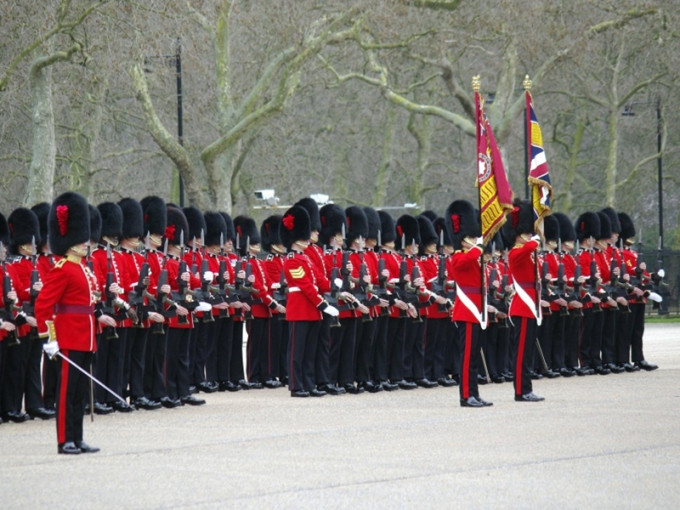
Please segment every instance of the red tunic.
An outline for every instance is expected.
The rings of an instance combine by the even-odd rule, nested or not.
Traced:
[[[320,294],[312,264],[309,258],[305,254],[298,252],[292,252],[287,255],[283,265],[285,277],[288,284],[288,290],[286,312],[286,320],[291,321],[318,321],[322,319],[321,311],[317,307],[323,302],[323,298]]]
[[[44,338],[49,334],[46,321],[53,320],[60,349],[92,352],[96,350],[96,321],[94,315],[94,306],[97,301],[95,292],[99,291],[95,276],[81,261],[78,257],[66,257],[61,259],[45,277],[42,288],[37,298],[35,306],[35,316],[37,320],[39,335]]]
[[[447,272],[457,284],[457,288],[462,289],[463,291],[476,307],[476,313],[481,313],[482,309],[481,280],[481,269],[480,258],[483,252],[481,248],[476,246],[467,251],[456,251],[449,258],[447,266]],[[479,323],[479,321],[472,311],[463,303],[462,299],[457,298],[454,303],[452,318],[453,321],[461,321],[473,323]]]
[[[520,286],[528,295],[531,301],[535,304],[537,299],[536,290],[536,278],[535,251],[538,246],[538,242],[531,240],[520,246],[516,246],[511,249],[508,256],[509,271],[513,278],[516,286]],[[532,310],[515,292],[509,308],[509,315],[520,317],[535,318],[535,309]]]

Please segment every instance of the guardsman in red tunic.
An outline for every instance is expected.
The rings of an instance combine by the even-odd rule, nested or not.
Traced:
[[[286,284],[283,272],[283,264],[285,260],[286,249],[282,244],[280,234],[281,215],[272,215],[265,219],[260,228],[260,233],[263,250],[268,253],[263,261],[264,269],[271,284],[272,296],[282,306],[286,307]],[[264,383],[264,387],[277,388],[287,384],[287,364],[288,326],[285,319],[285,311],[281,313],[275,309],[272,313],[272,318],[270,327],[269,344],[267,348],[267,378]]]
[[[115,327],[115,321],[112,317],[95,311],[99,290],[96,278],[83,262],[83,258],[87,256],[90,233],[89,207],[83,196],[73,192],[67,192],[56,198],[52,204],[48,218],[50,247],[55,255],[63,257],[46,276],[35,304],[35,311],[40,338],[49,340],[44,346],[45,353],[54,358],[59,350],[61,357],[55,360],[60,365],[57,398],[57,432],[58,452],[65,454],[93,453],[100,450],[83,442],[83,417],[89,385],[88,378],[64,359],[68,359],[86,372],[91,369],[92,355],[96,348],[97,322],[109,327]]]
[[[459,375],[460,379],[460,406],[478,408],[493,405],[479,396],[478,385],[478,374],[481,361],[480,353],[482,328],[486,328],[486,319],[482,311],[486,304],[483,300],[482,289],[482,270],[483,242],[478,217],[471,203],[464,200],[457,200],[448,205],[445,220],[455,250],[449,261],[450,276],[456,283],[456,299],[453,307],[452,318],[458,326],[460,357]]]
[[[624,280],[634,285],[629,303],[631,312],[629,320],[623,330],[629,333],[624,337],[617,351],[617,363],[623,366],[625,370],[630,372],[642,369],[648,371],[656,370],[659,366],[645,361],[643,349],[644,315],[647,296],[651,299],[661,299],[657,295],[644,288],[651,281],[652,275],[646,271],[646,264],[639,260],[639,254],[632,249],[635,243],[635,226],[629,215],[625,213],[619,213],[618,216],[621,223],[621,232],[620,236],[623,241],[623,263],[625,270]],[[633,364],[629,362],[632,357]]]
[[[514,209],[510,215],[509,220],[504,226],[504,235],[516,242],[508,256],[509,272],[512,277],[515,293],[510,304],[509,315],[514,325],[513,338],[515,348],[514,375],[515,401],[527,402],[541,401],[545,399],[533,393],[532,388],[531,371],[538,323],[540,319],[540,294],[536,292],[540,284],[536,259],[540,236],[534,235],[533,208],[528,201],[516,201]]]
[[[294,205],[283,216],[280,230],[282,242],[289,252],[284,263],[284,273],[288,288],[286,318],[289,323],[289,386],[292,397],[324,396],[325,392],[317,389],[315,371],[316,350],[319,342],[319,332],[322,320],[322,312],[328,315],[337,317],[339,313],[337,309],[326,302],[320,292],[311,261],[305,253],[309,245],[311,232],[309,216],[306,209],[301,206]]]

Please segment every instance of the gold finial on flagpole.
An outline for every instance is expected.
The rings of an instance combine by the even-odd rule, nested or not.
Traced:
[[[525,90],[526,91],[530,91],[532,86],[532,80],[530,79],[528,74],[526,74],[524,79],[523,82],[523,86]]]
[[[477,75],[472,77],[472,87],[474,92],[479,92],[481,88],[481,82],[480,75]]]

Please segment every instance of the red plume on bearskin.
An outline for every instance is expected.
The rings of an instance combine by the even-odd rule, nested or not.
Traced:
[[[175,235],[175,230],[176,228],[174,224],[172,225],[167,225],[165,231],[164,236],[168,239],[173,239]]]
[[[306,209],[299,205],[293,205],[284,215],[280,225],[279,232],[281,239],[283,245],[290,249],[291,245],[297,241],[309,239],[311,234],[311,223],[309,215]]]
[[[56,207],[56,215],[58,223],[59,228],[59,232],[61,236],[65,236],[67,234],[68,224],[69,210],[67,205],[60,205]]]
[[[396,228],[397,237],[400,238],[402,237],[403,233],[403,229],[401,225],[397,225]]]
[[[462,249],[462,242],[464,238],[469,237],[475,238],[481,236],[481,229],[479,215],[472,204],[466,200],[455,200],[446,208],[445,223],[445,227],[449,234],[452,246],[457,250]]]
[[[293,230],[293,229],[295,225],[295,219],[293,215],[292,214],[288,214],[283,218],[282,222],[283,226],[288,230]]]
[[[458,234],[460,231],[460,216],[459,214],[455,214],[451,216],[452,223],[453,233]]]

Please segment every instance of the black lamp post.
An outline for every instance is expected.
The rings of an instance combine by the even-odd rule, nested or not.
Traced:
[[[179,144],[183,146],[183,116],[182,93],[182,76],[181,53],[181,38],[178,37],[176,43],[176,53],[173,55],[149,56],[145,57],[145,72],[151,72],[149,65],[152,60],[159,59],[167,66],[174,66],[176,71],[177,130],[178,140]],[[184,207],[184,190],[183,179],[179,173],[179,203],[180,207]]]

